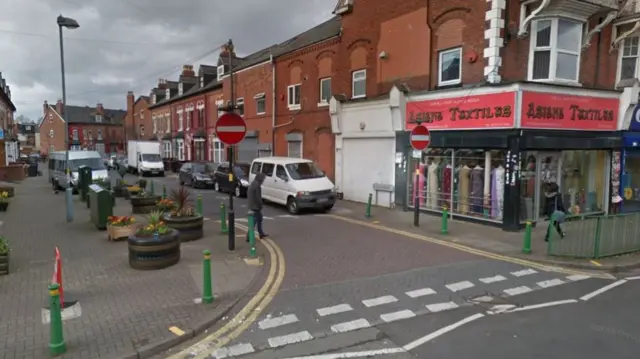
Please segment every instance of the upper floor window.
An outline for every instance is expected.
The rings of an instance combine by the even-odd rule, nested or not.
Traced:
[[[200,86],[201,88],[204,87],[204,76],[200,76],[199,82],[200,80]]]
[[[256,101],[256,114],[258,115],[265,114],[266,112],[266,102],[265,93],[260,93],[253,96]]]
[[[95,118],[96,122],[101,123],[102,121],[102,117],[103,119],[102,115],[96,115]]]
[[[183,112],[184,111],[180,110],[178,112],[178,131],[183,131]]]
[[[441,86],[453,85],[461,83],[461,76],[462,68],[461,66],[462,48],[456,48],[454,49],[445,50],[439,52],[438,73],[438,85]]]
[[[167,88],[165,91],[165,98],[168,99],[170,98],[170,89]]]
[[[244,116],[244,98],[238,98],[236,101],[237,112],[240,116]]]
[[[640,58],[639,53],[639,43],[640,37],[636,36],[637,37],[629,37],[624,40],[622,48],[620,52],[619,78],[620,80],[629,79],[633,79],[639,77],[638,70],[639,69],[638,62]]]
[[[97,140],[101,140],[103,139],[102,136],[102,131],[103,130],[99,129],[97,131]]]
[[[217,67],[217,80],[220,81],[221,81],[224,74],[224,66],[222,65]]]
[[[582,23],[559,18],[551,19],[537,20],[532,23],[532,34],[530,42],[531,47],[529,61],[529,80],[542,80],[566,82],[578,82],[579,75],[580,53],[582,41],[583,24]]]
[[[156,99],[157,99],[155,92],[152,96],[152,104],[155,104],[156,103]]]
[[[72,132],[72,137],[74,141],[78,141],[79,137],[79,134],[77,129],[73,129]]]
[[[139,132],[141,137],[143,137],[145,135],[144,130],[144,125],[140,125],[139,128]]]
[[[186,111],[186,130],[189,130],[191,127],[192,116],[192,112],[191,110],[187,108]]]
[[[54,137],[54,130],[52,129],[50,129],[49,133],[49,137],[52,138]]]
[[[140,118],[143,119],[144,119],[144,112],[142,109],[140,112]]]
[[[292,85],[288,86],[288,92],[287,96],[288,98],[288,108],[291,110],[297,110],[301,108],[300,99],[300,93],[301,85],[299,84],[294,84],[296,85]]]
[[[205,127],[205,111],[204,107],[198,109],[198,127],[201,128]]]
[[[366,97],[366,70],[359,70],[352,73],[352,98],[361,98]]]
[[[179,83],[178,94],[180,97],[183,93],[184,87],[183,88],[183,83]]]
[[[331,78],[330,77],[326,78],[320,79],[320,104],[328,104],[329,101],[332,95],[331,94]]]

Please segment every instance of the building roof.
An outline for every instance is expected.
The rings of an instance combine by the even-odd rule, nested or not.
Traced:
[[[126,115],[126,110],[117,110],[104,108],[104,114],[101,122],[96,122],[96,117],[97,109],[94,107],[88,107],[74,106],[66,105],[66,114],[59,114],[70,123],[98,124],[107,125],[121,125]],[[53,105],[49,105],[50,108],[55,109]]]
[[[150,103],[150,97],[148,96],[139,96],[134,103],[135,104],[136,104],[140,101],[143,100],[147,102],[148,103]]]

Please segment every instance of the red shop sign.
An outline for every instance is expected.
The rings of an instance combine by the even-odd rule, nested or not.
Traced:
[[[430,130],[437,129],[470,129],[493,128],[514,128],[514,114],[515,92],[506,92],[493,94],[471,95],[462,97],[409,102],[406,106],[406,130],[410,132],[419,122]]]
[[[619,99],[615,98],[605,98],[524,91],[522,97],[521,128],[537,128],[571,130],[617,130]]]

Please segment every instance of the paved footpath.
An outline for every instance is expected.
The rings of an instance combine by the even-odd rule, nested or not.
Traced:
[[[0,278],[0,359],[26,358],[35,359],[48,357],[49,326],[46,307],[48,303],[47,286],[52,277],[55,246],[59,247],[63,258],[64,293],[66,301],[73,300],[78,302],[64,312],[64,331],[68,352],[62,357],[83,359],[100,358],[148,357],[181,340],[193,337],[195,330],[204,330],[240,299],[247,289],[256,283],[263,268],[246,264],[241,257],[248,252],[244,241],[237,241],[237,251],[229,255],[226,249],[227,237],[218,234],[219,230],[213,221],[205,222],[205,239],[182,244],[182,258],[179,264],[167,269],[155,271],[137,271],[129,268],[126,242],[108,242],[105,232],[98,231],[89,221],[89,210],[75,199],[75,222],[66,224],[63,194],[53,195],[45,177],[28,178],[21,184],[15,185],[16,193],[7,213],[2,214],[0,231],[11,243],[11,274]],[[194,303],[202,294],[202,252],[209,248],[214,254],[212,261],[214,292],[219,299],[211,306]],[[130,215],[130,206],[122,199],[117,199],[115,215]]]

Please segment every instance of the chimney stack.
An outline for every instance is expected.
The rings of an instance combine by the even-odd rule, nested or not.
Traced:
[[[166,79],[161,78],[161,79],[158,80],[158,88],[161,89],[166,89],[167,87]]]
[[[104,115],[104,108],[102,103],[97,103],[96,107],[96,111],[98,115]]]
[[[64,118],[63,107],[63,103],[61,99],[58,99],[56,105],[56,110],[58,114]]]
[[[181,75],[185,77],[195,77],[195,72],[192,65],[183,65],[182,72],[182,74]]]
[[[47,101],[45,99],[43,106],[43,116],[46,116],[47,115],[47,111],[49,106]]]

